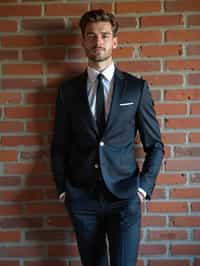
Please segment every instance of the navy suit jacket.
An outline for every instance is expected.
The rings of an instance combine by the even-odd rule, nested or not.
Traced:
[[[94,186],[99,177],[100,171],[97,165],[98,163],[101,170],[101,174],[108,189],[115,195],[120,198],[129,198],[134,195],[139,187],[143,188],[147,193],[147,197],[150,198],[152,193],[159,170],[162,162],[164,151],[160,135],[160,131],[153,106],[153,103],[147,82],[134,76],[116,69],[114,75],[114,86],[112,103],[105,130],[102,139],[100,139],[96,123],[89,106],[86,86],[87,82],[87,72],[63,83],[58,92],[55,117],[55,125],[51,149],[52,167],[58,194],[65,192],[66,178],[73,185],[78,187],[89,188]],[[143,165],[141,172],[136,161],[135,148],[135,137],[138,130],[146,156]]]

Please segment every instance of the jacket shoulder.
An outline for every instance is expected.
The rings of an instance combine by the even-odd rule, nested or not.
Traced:
[[[131,74],[126,72],[122,72],[125,78],[125,80],[131,84],[135,84],[133,85],[136,86],[143,87],[145,82],[146,82],[144,79],[137,77]]]

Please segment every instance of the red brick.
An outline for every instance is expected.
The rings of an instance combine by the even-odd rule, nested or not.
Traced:
[[[196,100],[200,99],[200,89],[186,89],[182,90],[178,89],[179,90],[166,90],[165,93],[165,100],[174,101],[183,101],[192,100]]]
[[[200,134],[198,133],[191,133],[190,136],[190,142],[193,143],[199,143],[200,141]]]
[[[195,26],[200,25],[200,15],[199,14],[197,15],[192,15],[188,16],[187,21],[188,26]]]
[[[18,51],[16,50],[12,50],[0,49],[0,60],[7,60],[5,61],[10,60],[17,60],[18,58]]]
[[[160,31],[156,31],[157,30],[153,31],[124,31],[119,33],[119,43],[125,44],[136,43],[156,42],[160,42],[162,38],[162,35]]]
[[[186,212],[188,211],[188,207],[186,202],[167,202],[161,202],[163,201],[156,202],[152,201],[147,205],[148,212],[154,213],[155,212],[162,213],[179,212]]]
[[[27,94],[26,95],[25,99],[26,103],[31,104],[37,105],[40,104],[54,104],[56,99],[56,94],[48,91],[44,91],[46,92],[35,92],[31,93],[31,92]]]
[[[71,59],[81,59],[86,58],[86,56],[84,50],[81,48],[68,48],[67,51],[67,57]],[[131,50],[133,51],[133,47]],[[114,54],[115,49],[113,52]],[[119,50],[118,48],[117,50]]]
[[[44,144],[44,140],[42,136],[3,136],[2,139],[2,144],[5,146],[25,146],[42,145]]]
[[[9,16],[14,16],[14,17],[18,16],[22,17],[21,16],[40,16],[42,12],[42,9],[40,5],[18,5],[20,4],[16,5],[1,6],[0,12],[0,16],[11,17]]]
[[[200,70],[200,60],[196,59],[192,59],[190,60],[187,59],[183,60],[171,60],[166,62],[166,66],[168,70]]]
[[[0,266],[20,266],[19,262],[20,263],[19,261],[15,261],[11,260],[13,261],[9,260],[0,260]]]
[[[183,79],[182,75],[176,74],[158,74],[156,75],[144,75],[144,78],[148,80],[150,85],[153,86],[165,86],[178,85],[182,85],[183,81]]]
[[[189,84],[194,85],[199,85],[200,83],[200,74],[198,73],[194,73],[196,74],[189,74],[188,76],[188,80]]]
[[[29,230],[31,231],[26,232],[25,237],[26,240],[30,240],[45,241],[52,241],[65,240],[69,238],[69,234],[71,234],[65,230],[55,230],[49,229],[51,230],[33,230],[35,231]]]
[[[120,15],[119,17],[116,17],[119,24],[119,28],[130,27],[131,27],[135,28],[137,24],[136,18],[131,15],[132,16],[124,16],[124,17]]]
[[[0,186],[5,186],[3,187],[8,186],[12,186],[19,185],[21,184],[21,180],[20,176],[1,176],[0,179]]]
[[[142,218],[142,223],[143,227],[155,227],[153,226],[157,227],[164,226],[166,225],[166,217],[164,216],[158,215],[160,216],[144,215]]]
[[[178,56],[182,54],[182,46],[180,45],[147,45],[149,46],[145,46],[141,47],[141,55],[144,57],[159,57],[174,56]]]
[[[200,192],[200,188],[193,188],[187,187],[189,188],[175,188],[171,191],[170,196],[172,198],[181,198],[185,199],[192,198],[199,198]]]
[[[47,70],[49,74],[63,74],[68,72],[68,73],[70,72],[74,73],[72,72],[80,72],[84,70],[86,66],[86,64],[84,63],[49,63],[48,66],[48,70]]]
[[[31,47],[39,46],[43,45],[43,37],[37,36],[28,36],[30,35],[25,36],[21,35],[22,36],[7,36],[0,38],[0,39],[2,43],[2,47],[10,48],[13,47],[26,47],[24,48]]]
[[[16,104],[21,102],[21,95],[20,93],[12,92],[0,92],[0,104]]]
[[[122,69],[129,72],[144,72],[159,71],[160,69],[160,62],[156,61],[120,61],[117,65]]]
[[[181,12],[185,11],[187,12],[191,11],[195,11],[200,10],[200,2],[196,1],[192,1],[184,0],[175,1],[167,0],[165,3],[165,10],[169,12],[171,11],[172,12],[183,11]]]
[[[199,41],[200,39],[200,30],[195,30],[190,29],[192,30],[168,30],[166,33],[166,41],[181,41],[185,42],[190,41]]]
[[[170,26],[183,25],[183,19],[181,15],[166,16],[162,15],[163,16],[150,16],[142,17],[141,20],[141,26],[144,27],[151,27]]]
[[[140,257],[141,256],[160,255],[164,255],[166,252],[166,246],[161,244],[157,245],[159,244],[141,244],[139,250]]]
[[[196,44],[197,45],[193,44],[190,44],[187,48],[187,55],[199,55],[200,53],[200,45]]]
[[[16,161],[17,159],[17,155],[18,155],[17,151],[13,150],[8,150],[10,151],[0,151],[0,161]]]
[[[191,104],[191,112],[189,113],[194,114],[200,114],[200,105],[196,103],[195,104]]]
[[[72,245],[68,244],[69,245],[49,245],[48,248],[48,256],[50,257],[57,256],[61,257],[70,256],[79,256],[79,253],[76,245]]]
[[[64,34],[60,34],[54,35],[56,34],[50,35],[48,35],[47,38],[47,43],[50,45],[67,45],[71,46],[80,45],[81,43],[81,35],[79,34],[71,34],[68,33]]]
[[[108,12],[111,12],[112,14],[112,3],[107,3],[102,1],[99,3],[95,3],[91,2],[91,9],[103,9]]]
[[[134,49],[131,47],[118,47],[117,49],[113,50],[113,56],[114,58],[118,58],[123,57],[123,58],[127,57],[128,58],[132,58],[133,56]]]
[[[3,32],[16,32],[17,30],[17,22],[13,20],[0,20],[0,31]],[[0,12],[1,14],[1,10]]]
[[[2,68],[2,73],[5,75],[23,75],[21,76],[30,75],[42,75],[43,73],[43,68],[42,64],[4,64]]]
[[[5,232],[0,232],[0,242],[16,242],[20,241],[21,235],[19,231],[7,231]]]
[[[160,115],[183,115],[185,114],[186,116],[187,110],[187,105],[185,104],[173,104],[164,103],[160,104],[156,104],[155,109],[157,114]]]
[[[65,56],[65,48],[61,47],[57,48],[50,48],[32,49],[28,49],[23,51],[23,60],[39,61],[42,60],[64,60]]]
[[[35,163],[14,163],[6,164],[5,167],[5,173],[8,174],[27,174],[42,173],[46,173],[48,169],[46,164],[43,162],[39,162]]]
[[[148,240],[152,241],[157,240],[187,240],[188,236],[187,231],[169,230],[151,230],[148,235]]]
[[[166,266],[172,265],[175,266],[190,266],[190,261],[188,260],[178,259],[174,260],[176,259],[159,259],[157,260],[150,260],[150,262],[149,266],[161,266],[159,265]]]
[[[160,185],[180,185],[185,184],[187,180],[185,175],[181,174],[176,174],[162,173],[164,174],[160,174],[157,180],[157,184]]]
[[[173,118],[167,119],[165,124],[166,128],[180,129],[193,128],[199,128],[200,120],[200,118],[196,118],[192,117],[190,118]]]
[[[0,216],[6,216],[10,215],[14,216],[22,214],[22,212],[23,210],[21,205],[17,204],[9,205],[11,204],[7,205],[8,204],[4,205],[1,204],[0,207]]]
[[[22,132],[24,130],[24,126],[23,122],[15,122],[4,121],[0,122],[0,132],[15,132],[13,133]]]
[[[152,199],[165,199],[166,198],[166,194],[164,189],[160,188],[155,188],[154,193],[153,191]]]
[[[21,21],[21,27],[25,30],[30,30],[37,31],[35,30],[43,31],[47,31],[64,30],[65,28],[65,23],[63,19],[59,18],[57,19],[25,19]]]
[[[117,2],[116,5],[116,12],[117,14],[128,13],[138,13],[159,11],[161,10],[161,6],[160,2],[156,1],[146,1],[142,2]]]
[[[34,116],[34,119],[48,118],[49,108],[45,107],[11,107],[7,107],[9,108],[5,108],[5,118],[33,118]]]
[[[170,217],[170,225],[174,227],[192,227],[199,226],[200,222],[200,217],[198,216],[178,216],[176,217]]]
[[[25,262],[24,266],[66,266],[66,261],[62,261],[58,260],[59,261],[53,260],[53,261],[51,260],[47,261],[41,260],[43,261],[25,261]]]
[[[185,255],[183,256],[190,255],[200,255],[200,245],[196,244],[175,244],[177,245],[172,245],[171,248],[171,254],[174,255]]]
[[[35,121],[33,122],[27,122],[26,131],[26,132],[37,133],[48,133],[52,132],[53,128],[53,121]]]
[[[17,257],[21,258],[26,257],[39,257],[44,256],[45,252],[45,250],[43,246],[22,246],[18,247],[0,247],[0,254],[3,254],[2,258],[3,257]]]
[[[26,179],[26,184],[29,186],[51,186],[49,185],[55,186],[54,179],[52,176],[46,175],[40,176],[42,175],[29,175]]]
[[[166,170],[169,171],[185,171],[200,170],[200,160],[189,160],[185,159],[179,160],[172,159],[174,160],[167,160],[166,163]]]
[[[193,231],[193,236],[194,240],[200,240],[200,230],[198,229]]]
[[[61,227],[66,228],[64,229],[68,228],[71,228],[72,226],[70,218],[66,215],[62,216],[50,217],[49,216],[47,222],[48,226]]]
[[[175,157],[198,157],[200,153],[200,148],[198,147],[175,147],[174,151]]]
[[[65,209],[64,205],[59,202],[57,203],[43,203],[39,202],[41,203],[34,203],[28,204],[26,207],[26,213],[31,215],[34,214],[44,214],[42,215],[49,214],[54,214],[52,213],[61,214],[65,214]]]
[[[82,3],[76,4],[69,4],[71,3],[66,4],[62,3],[58,4],[54,3],[56,4],[47,4],[46,7],[46,15],[49,16],[77,16],[81,15],[85,12],[87,11],[88,5],[86,4],[80,4]]]
[[[192,212],[200,212],[200,202],[192,202],[191,204],[191,208]],[[199,237],[200,239],[200,234]]]
[[[31,217],[13,218],[13,217],[11,218],[0,218],[0,222],[1,228],[7,229],[8,228],[37,228],[42,226],[42,218],[38,217],[35,218]],[[2,254],[1,251],[0,254]]]
[[[41,88],[42,86],[42,79],[36,78],[6,78],[2,80],[4,90],[5,89],[26,89]]]
[[[185,144],[186,142],[186,134],[184,133],[177,133],[171,132],[173,133],[169,132],[171,133],[162,133],[162,137],[165,144]]]
[[[40,190],[36,189],[29,190],[25,189],[27,190],[14,190],[16,191],[10,190],[8,191],[4,190],[0,195],[0,199],[3,201],[16,201],[14,202],[23,201],[28,201],[41,200],[43,199],[43,195]]]

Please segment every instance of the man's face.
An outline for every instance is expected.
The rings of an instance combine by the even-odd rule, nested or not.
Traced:
[[[96,23],[91,23],[87,24],[83,38],[82,43],[83,46],[85,50],[85,52],[89,60],[93,62],[102,62],[108,60],[113,57],[112,56],[112,50],[116,48],[117,46],[117,37],[113,37],[112,27],[110,23],[108,22],[94,22]]]

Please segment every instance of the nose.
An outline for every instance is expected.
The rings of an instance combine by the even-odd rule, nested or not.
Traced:
[[[101,47],[103,43],[103,39],[101,35],[97,35],[96,38],[96,45],[99,47]]]

